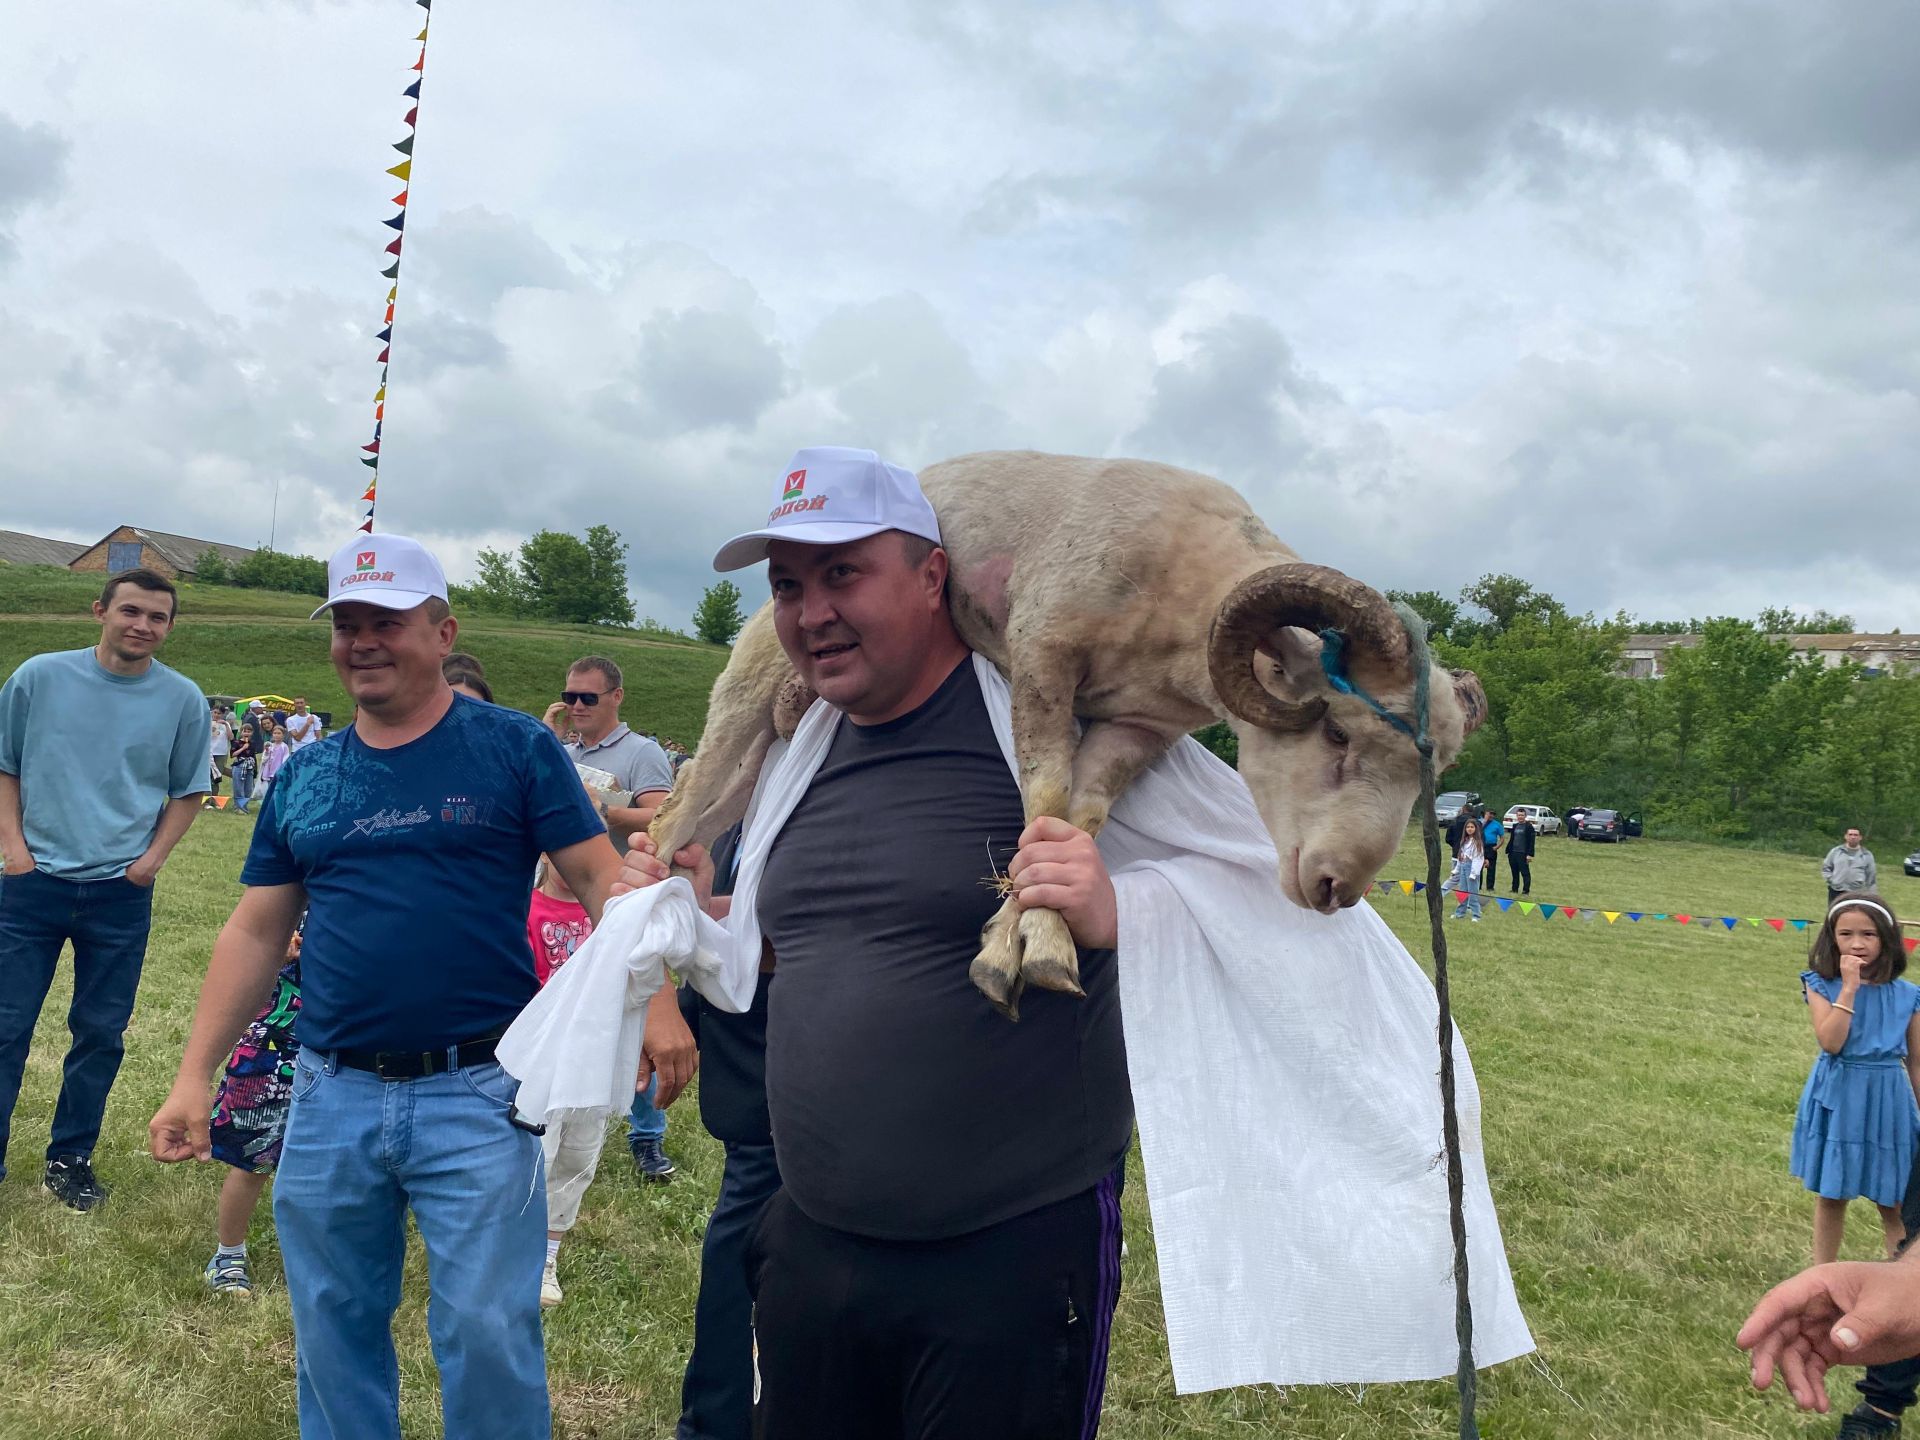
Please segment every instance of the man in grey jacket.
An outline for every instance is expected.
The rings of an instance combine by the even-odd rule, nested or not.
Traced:
[[[1874,890],[1877,880],[1877,869],[1874,855],[1864,848],[1862,833],[1858,828],[1850,828],[1845,832],[1844,843],[1830,849],[1823,863],[1823,874],[1828,891],[1829,907],[1842,893]]]

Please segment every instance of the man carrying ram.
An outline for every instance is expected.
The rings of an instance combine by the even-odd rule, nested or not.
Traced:
[[[721,547],[718,570],[767,561],[772,602],[743,632],[713,698],[699,761],[629,857],[622,882],[638,889],[687,871],[704,901],[712,870],[697,843],[748,813],[722,966],[733,1006],[769,961],[767,1090],[784,1192],[767,1210],[752,1259],[762,1435],[1086,1437],[1097,1430],[1119,1266],[1119,1171],[1137,1104],[1178,1388],[1426,1378],[1451,1372],[1453,1306],[1429,983],[1361,896],[1400,840],[1418,781],[1417,739],[1447,765],[1483,708],[1476,680],[1432,670],[1427,703],[1414,702],[1417,647],[1378,593],[1292,553],[1220,482],[1165,466],[1019,454],[964,457],[916,477],[863,450],[801,450],[775,488],[767,524]],[[1479,1364],[1529,1349],[1487,1191],[1471,1069],[1456,1042]],[[1181,737],[1220,716],[1242,737],[1239,777]]]

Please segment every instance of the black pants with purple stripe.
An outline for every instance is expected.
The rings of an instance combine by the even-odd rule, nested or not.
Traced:
[[[754,1433],[767,1440],[1088,1440],[1098,1432],[1112,1322],[1120,1281],[1119,1171],[1088,1191],[968,1235],[930,1242],[886,1242],[831,1229],[809,1220],[784,1191],[767,1204],[750,1255],[759,1390]]]

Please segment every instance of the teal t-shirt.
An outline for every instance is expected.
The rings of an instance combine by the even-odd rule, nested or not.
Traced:
[[[168,800],[209,792],[211,733],[207,701],[189,679],[156,660],[139,676],[120,676],[103,669],[91,648],[31,656],[0,688],[0,771],[19,778],[24,834],[39,871],[77,882],[118,877],[146,850]]]

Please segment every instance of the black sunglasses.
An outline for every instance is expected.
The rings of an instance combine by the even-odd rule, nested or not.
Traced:
[[[568,705],[583,704],[589,707],[594,707],[605,692],[587,692],[567,690],[562,692],[561,700]]]

